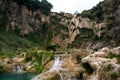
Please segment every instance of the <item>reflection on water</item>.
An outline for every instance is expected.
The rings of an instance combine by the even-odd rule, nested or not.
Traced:
[[[31,80],[34,76],[35,78],[35,74],[28,73],[20,72],[12,72],[10,73],[0,73],[0,80]]]

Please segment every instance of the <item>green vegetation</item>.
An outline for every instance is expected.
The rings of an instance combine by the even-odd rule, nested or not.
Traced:
[[[51,20],[51,24],[55,24],[54,25],[58,23],[58,25],[60,20],[63,16],[61,14],[55,13],[55,15],[50,16]]]
[[[87,43],[85,42],[91,42],[97,40],[98,40],[94,33],[92,29],[83,28],[79,28],[80,34],[76,36],[75,41],[71,44],[68,45],[68,48],[74,48],[72,47],[80,48],[80,47],[83,43],[83,42]]]
[[[36,0],[13,0],[16,2],[21,6],[22,5],[26,5],[28,9],[32,10],[33,11],[39,10],[43,13],[47,15],[51,12],[50,11],[52,8],[53,7],[51,3],[50,3],[46,0],[40,0],[42,1]]]
[[[0,73],[4,71],[3,66],[0,66]]]
[[[94,37],[94,33],[92,29],[83,28],[79,28],[80,34],[81,37],[84,38],[89,38]]]
[[[36,50],[31,49],[27,51],[26,59],[25,57],[26,62],[32,61],[32,60],[36,59],[36,61],[40,64],[42,64],[42,62],[41,62],[43,57],[45,59],[48,57],[50,57],[50,59],[53,59],[53,52],[44,51],[40,51],[36,52],[38,51]]]
[[[51,45],[47,46],[46,50],[50,50],[49,51],[51,50],[56,51],[56,49],[60,47],[57,43],[56,45]]]
[[[110,53],[109,54],[106,58],[112,58],[110,59],[115,58],[117,59],[117,63],[120,64],[120,55],[117,55]]]
[[[1,31],[0,34],[0,54],[7,54],[11,56],[15,54],[23,51],[30,48],[37,46],[37,44],[33,43],[35,42],[30,41],[25,38],[22,37],[18,35],[13,31],[14,32],[11,32],[7,31],[9,32],[3,31]]]
[[[10,57],[15,56],[13,55],[20,54],[22,52],[26,51],[27,49],[31,49],[35,47],[38,47],[42,49],[45,49],[51,39],[51,36],[49,34],[49,23],[43,23],[41,27],[43,27],[36,30],[38,31],[35,30],[35,32],[25,35],[20,35],[20,30],[17,29],[13,30],[9,29],[9,31],[6,31],[6,27],[8,24],[9,19],[8,18],[6,15],[7,14],[1,13],[0,14],[0,55],[6,55],[6,54]],[[29,2],[30,1],[38,1],[36,0],[25,0],[20,0],[20,5],[22,5],[24,5],[27,1]],[[35,29],[35,27],[34,23],[29,23],[30,26],[34,29]],[[39,18],[40,20],[40,15],[36,14],[35,17],[35,18]],[[41,0],[41,4],[46,1],[47,0],[43,0],[42,2]],[[19,2],[19,0],[14,0],[17,1]],[[23,1],[23,4],[22,3],[22,1]],[[43,3],[46,4],[48,3]]]
[[[48,44],[46,43],[50,41],[47,39],[47,36],[49,36],[45,34],[49,34],[47,32],[47,30],[45,26],[44,27],[40,32],[38,31],[34,32],[36,33],[31,33],[27,35],[21,36],[19,33],[19,31],[6,31],[2,29],[0,31],[0,55],[2,55],[6,54],[10,56],[11,57],[17,54],[21,54],[20,53],[25,51],[29,49],[32,49],[37,47],[41,49],[45,49],[45,48]]]
[[[98,23],[104,22],[106,25],[106,31],[104,35],[104,42],[105,40],[107,41],[112,40],[116,42],[113,44],[117,44],[113,46],[116,47],[114,46],[118,46],[120,45],[119,41],[120,42],[119,30],[120,32],[119,24],[119,20],[118,16],[119,16],[118,8],[120,4],[120,0],[105,0],[101,2],[92,8],[93,9],[88,10],[84,10],[80,15],[83,17],[89,18],[90,19]]]
[[[83,11],[81,14],[82,17],[86,17],[92,19],[93,20],[97,20],[99,22],[103,20],[103,13],[102,9],[104,4],[104,2],[100,2],[99,5],[98,3],[96,7],[95,5],[92,9]]]
[[[109,63],[105,69],[106,71],[110,71],[112,69],[112,65],[110,64]]]
[[[29,35],[24,35],[24,39],[25,37],[26,39],[35,43],[41,48],[43,49],[47,48],[45,47],[48,46],[50,41],[52,37],[52,32],[50,26],[49,28],[50,24],[48,23],[43,23],[39,29],[38,28],[36,32],[36,29],[35,32],[31,33],[27,34]],[[34,24],[33,27],[32,25],[33,29],[35,29],[34,26],[35,28]]]
[[[118,0],[105,0],[104,4],[104,8],[102,9],[106,12],[103,13],[109,14],[113,11],[117,9],[119,4],[120,4],[120,1]]]
[[[54,56],[53,52],[45,51],[40,50],[42,51],[37,50],[39,49],[33,49],[35,50],[32,49],[28,50],[25,58],[26,63],[27,62],[32,62],[33,65],[36,61],[37,63],[34,67],[37,73],[41,73],[44,68],[44,67],[48,62],[49,61],[53,59],[54,57]],[[47,61],[46,62],[46,60],[47,60]]]
[[[41,73],[43,71],[44,67],[44,66],[39,65],[35,65],[34,67],[36,71],[36,73]]]
[[[7,21],[8,23],[8,18],[4,13],[0,13],[0,30],[6,29],[3,27],[6,26]]]
[[[112,73],[110,74],[111,80],[116,80],[118,78],[118,74],[116,73]]]
[[[94,20],[98,22],[104,21],[106,19],[108,24],[112,24],[113,20],[114,21],[113,17],[114,19],[114,15],[112,13],[117,9],[119,4],[120,4],[120,1],[116,0],[107,0],[103,1],[98,4],[91,9],[89,10],[84,10],[81,14],[82,17],[86,17],[92,19],[90,20]]]

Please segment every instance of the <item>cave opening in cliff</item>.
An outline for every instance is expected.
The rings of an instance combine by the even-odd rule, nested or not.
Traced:
[[[92,74],[93,73],[93,69],[90,65],[89,63],[83,63],[82,65],[88,74]]]

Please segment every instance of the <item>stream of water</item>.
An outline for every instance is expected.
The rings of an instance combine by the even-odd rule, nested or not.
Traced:
[[[63,60],[60,60],[60,57],[59,56],[55,57],[55,61],[53,67],[49,70],[52,71],[56,70],[56,71],[63,68],[61,68],[61,67]]]

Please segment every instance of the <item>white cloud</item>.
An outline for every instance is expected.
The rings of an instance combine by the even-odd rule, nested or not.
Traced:
[[[83,10],[90,9],[101,1],[104,1],[102,0],[47,0],[54,6],[52,10],[54,12],[60,12],[61,11],[69,13],[74,13],[77,9],[78,12],[82,12]]]

